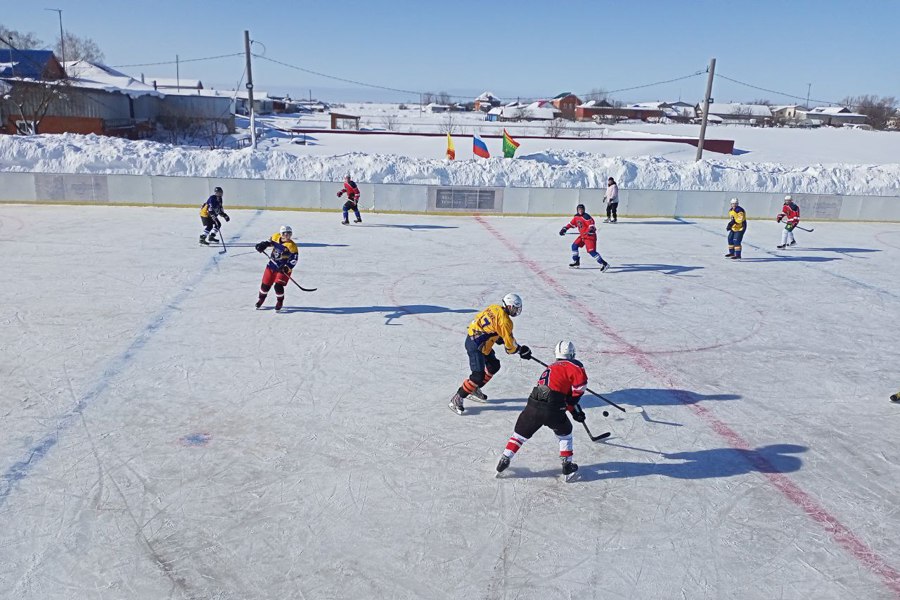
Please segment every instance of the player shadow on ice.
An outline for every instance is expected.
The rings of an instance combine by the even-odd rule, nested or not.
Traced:
[[[751,258],[743,256],[740,262],[798,262],[819,263],[835,261],[843,259],[836,257],[814,256],[787,256],[782,254],[778,254],[767,257]]]
[[[739,400],[742,396],[734,394],[703,394],[681,389],[655,388],[626,388],[619,390],[603,393],[604,397],[617,404],[624,405],[640,406],[645,408],[653,406],[667,406],[690,405],[706,401]],[[581,403],[583,407],[600,407],[609,411],[611,415],[621,412],[590,394],[585,394]]]
[[[364,223],[360,225],[355,226],[372,227],[395,228],[405,229],[412,232],[417,231],[451,229],[457,229],[459,226],[432,225],[418,224],[396,224],[374,223]]]
[[[792,252],[799,251],[810,251],[833,252],[841,254],[868,253],[880,252],[883,250],[870,248],[830,247],[824,247],[820,248],[812,247],[793,247],[789,250]]]
[[[667,275],[679,275],[690,271],[705,268],[698,266],[670,265],[668,264],[654,264],[650,263],[646,264],[626,263],[610,267],[609,271],[619,273],[644,272],[660,272]]]
[[[346,315],[372,313],[386,313],[384,316],[386,320],[385,325],[395,325],[391,321],[405,316],[446,313],[477,313],[476,309],[455,309],[434,305],[418,305],[380,306],[370,306],[321,307],[305,306],[287,306],[282,309],[281,313],[306,312],[310,313],[340,315]]]
[[[691,225],[696,223],[679,218],[675,219],[669,220],[652,220],[630,219],[625,221],[619,220],[615,223],[616,226],[621,225]]]
[[[802,460],[793,454],[805,452],[808,447],[792,444],[774,444],[751,450],[734,448],[718,448],[688,452],[666,453],[619,444],[606,443],[606,445],[658,454],[661,458],[659,462],[633,462],[615,461],[580,466],[579,473],[580,478],[585,481],[639,477],[653,475],[663,476],[678,479],[701,479],[731,477],[755,472],[764,473],[789,473],[798,471],[802,466]]]
[[[514,411],[521,412],[527,402],[527,398],[498,398],[490,397],[487,402],[481,402],[470,398],[465,401],[465,415],[468,416],[476,415],[482,412],[499,411]]]

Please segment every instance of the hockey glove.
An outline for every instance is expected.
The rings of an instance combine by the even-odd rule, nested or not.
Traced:
[[[532,353],[529,347],[525,345],[521,345],[518,349],[518,353],[522,359],[526,360],[530,360],[532,357]]]
[[[785,215],[783,214],[779,214],[778,216],[777,214],[776,221],[780,224]]]
[[[726,226],[726,232],[731,231],[732,226],[734,223],[734,221],[730,221]]]
[[[559,231],[559,235],[562,236],[566,235],[567,230],[568,229],[564,227]]]
[[[290,266],[284,265],[286,266],[281,267],[280,271],[285,274],[290,274],[292,270]]]
[[[344,191],[345,190],[341,190],[337,192],[337,196],[340,197],[343,195]]]
[[[222,217],[224,218],[226,222],[228,222],[230,221],[230,217],[227,214],[223,213],[222,212]]]
[[[577,422],[582,423],[586,421],[586,416],[583,410],[577,402],[572,408],[572,418]]]
[[[595,234],[596,232],[596,227],[593,225],[591,225],[588,229],[588,234]]]
[[[268,241],[262,241],[258,243],[257,243],[255,247],[258,252],[263,253],[271,244],[271,242],[267,240]]]

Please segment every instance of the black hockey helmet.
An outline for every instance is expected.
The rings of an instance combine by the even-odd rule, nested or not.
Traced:
[[[217,186],[217,187],[214,188],[214,194],[221,195],[224,193],[222,188]]]
[[[578,204],[576,207],[576,214],[582,214],[578,211],[581,210],[582,212],[586,212],[586,209],[584,204]]]

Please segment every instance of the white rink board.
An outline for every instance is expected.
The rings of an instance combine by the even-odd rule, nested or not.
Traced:
[[[181,206],[202,203],[217,184],[226,190],[226,206],[239,206],[296,209],[339,210],[344,200],[336,197],[341,182],[327,182],[189,177],[146,176],[152,190],[144,202],[158,206]],[[648,217],[717,217],[727,214],[730,197],[739,197],[751,220],[774,218],[782,204],[784,194],[768,193],[621,189],[619,214]],[[0,202],[30,202],[131,203],[138,193],[123,189],[121,175],[84,175],[31,173],[0,173]],[[806,220],[900,221],[900,197],[816,195],[793,194]],[[592,214],[604,214],[603,190],[570,188],[495,188],[502,190],[504,199],[498,212],[502,214],[572,214],[577,204],[584,203]],[[421,213],[430,212],[428,199],[436,188],[445,186],[407,184],[360,184],[362,195],[361,206],[368,210],[374,203],[376,210]],[[143,176],[129,176],[128,183],[135,190],[146,190],[146,182],[137,181]]]

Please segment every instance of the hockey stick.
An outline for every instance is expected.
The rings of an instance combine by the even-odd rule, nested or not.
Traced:
[[[814,230],[814,228],[807,229],[798,225],[795,225],[794,227],[795,229],[799,229],[803,231],[809,232],[813,232]]]
[[[317,288],[305,288],[298,283],[289,275],[287,275],[290,281],[300,289],[305,292],[312,292],[317,290]],[[269,263],[277,267],[277,265],[272,259],[269,253],[263,252],[264,255],[269,259]]]
[[[632,407],[627,409],[615,403],[589,388],[585,388],[588,392],[621,411],[625,413],[643,413],[644,409],[641,407]],[[549,365],[534,357],[531,359],[546,367]]]
[[[226,243],[225,245],[224,235],[221,231],[221,222],[216,218],[216,229],[221,237],[222,251],[221,249],[220,254],[223,254],[227,252]]]

